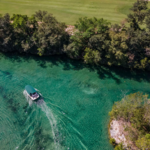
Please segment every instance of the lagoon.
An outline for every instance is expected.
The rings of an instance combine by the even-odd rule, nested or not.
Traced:
[[[132,70],[116,67],[104,67],[106,66],[96,67],[86,66],[81,62],[76,60],[72,60],[65,57],[55,56],[44,57],[32,56],[27,55],[23,56],[15,54],[4,54],[0,53],[0,134],[0,141],[1,149],[12,150],[113,150],[113,148],[109,142],[108,130],[109,116],[108,114],[111,109],[114,102],[122,99],[125,95],[139,91],[141,92],[150,94],[150,79],[149,77],[150,73],[139,71],[130,71]],[[44,100],[39,103],[32,103],[26,100],[23,94],[24,88],[28,83],[41,92]]]

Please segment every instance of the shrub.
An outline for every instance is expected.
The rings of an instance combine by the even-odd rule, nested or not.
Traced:
[[[120,144],[116,146],[115,149],[116,150],[124,150],[124,149],[122,144]]]
[[[78,18],[80,19],[76,22],[75,27],[78,30],[71,36],[70,40],[70,44],[68,45],[66,53],[70,56],[73,57],[77,58],[79,57],[83,58],[83,56],[88,57],[86,56],[85,55],[85,50],[89,49],[93,56],[99,54],[104,57],[105,51],[109,47],[110,43],[109,33],[110,23],[103,19],[104,18],[99,19],[95,18],[89,18],[85,17],[83,18]],[[91,60],[93,61],[92,62],[96,62],[92,59],[95,59],[95,57],[94,56],[88,61],[84,61],[91,63]],[[97,54],[94,54],[92,53],[96,53]]]
[[[145,137],[139,138],[136,142],[136,146],[139,148],[144,150],[145,149],[149,150],[150,148],[150,134],[146,134]]]
[[[101,60],[100,53],[98,50],[93,50],[89,48],[86,48],[85,50],[84,61],[85,63],[92,64],[98,64],[100,61]]]
[[[117,144],[114,138],[110,138],[109,142],[114,146],[118,145]]]

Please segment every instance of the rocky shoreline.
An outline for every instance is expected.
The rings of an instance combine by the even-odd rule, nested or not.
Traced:
[[[110,135],[111,138],[115,139],[115,140],[117,144],[122,143],[123,143],[124,146],[127,146],[127,141],[125,137],[124,129],[124,125],[123,121],[112,120],[110,123],[110,127],[109,131]]]
[[[137,148],[134,143],[127,138],[128,136],[128,131],[124,130],[127,128],[125,127],[131,127],[131,126],[129,122],[125,122],[121,120],[113,120],[110,122],[109,131],[110,138],[115,140],[116,144],[121,144],[122,142],[124,149],[128,150],[130,146],[130,149],[135,150],[137,150]]]

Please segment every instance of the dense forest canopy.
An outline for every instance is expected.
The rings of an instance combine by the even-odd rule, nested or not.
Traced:
[[[15,51],[31,53],[35,53],[40,55],[47,54],[53,54],[62,53],[63,51],[63,45],[68,44],[69,36],[65,31],[66,25],[63,23],[58,22],[53,15],[49,14],[45,11],[37,11],[33,16],[29,17],[25,15],[15,14],[12,17],[8,14],[5,15],[0,17],[0,50],[6,52],[11,51]]]
[[[69,57],[77,59],[83,59],[85,63],[90,64],[99,65],[104,64],[121,66],[131,68],[145,69],[150,70],[150,9],[148,9],[148,1],[142,0],[137,0],[133,5],[131,9],[131,13],[126,17],[126,23],[112,25],[111,23],[104,19],[90,18],[85,17],[81,18],[76,22],[75,27],[75,31],[72,36],[66,32],[66,27],[65,23],[58,22],[53,15],[45,11],[39,11],[34,14],[30,17],[24,15],[14,14],[11,18],[9,14],[0,15],[0,50],[4,52],[10,52],[14,51],[30,53],[41,55],[63,54],[67,54]]]

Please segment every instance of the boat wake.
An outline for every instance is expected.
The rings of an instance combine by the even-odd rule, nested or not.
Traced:
[[[53,114],[51,109],[48,107],[44,101],[44,100],[41,94],[39,92],[40,96],[40,97],[41,98],[36,101],[31,100],[31,99],[28,95],[25,89],[23,92],[23,93],[26,99],[29,104],[29,106],[32,106],[33,103],[36,103],[39,108],[41,108],[41,109],[46,115],[48,119],[52,130],[53,138],[55,144],[56,150],[59,150],[60,149],[59,142],[59,136],[58,136],[59,134],[57,126],[57,123],[55,118]],[[37,88],[36,90],[38,91]]]
[[[79,131],[78,130],[75,122],[58,106],[49,102],[49,103],[51,106],[51,110],[57,117],[57,122],[55,122],[56,124],[56,130],[54,130],[54,132],[56,135],[56,142],[59,142],[59,144],[64,145],[64,149],[72,150],[76,148],[77,149],[87,150],[87,148],[83,137]],[[62,146],[61,149],[63,149]],[[48,106],[47,107],[49,110]],[[56,121],[56,118],[55,119]]]
[[[56,118],[55,118],[53,113],[51,109],[47,106],[45,102],[44,102],[40,105],[38,105],[46,115],[48,119],[52,130],[53,138],[55,144],[56,150],[59,150],[60,148],[60,144],[59,143],[60,139],[59,132],[57,127],[57,123]]]
[[[83,141],[84,141],[82,136],[75,126],[73,120],[67,116],[65,112],[58,106],[54,105],[55,104],[49,103],[51,106],[52,107],[48,107],[48,106],[44,100],[44,99],[40,93],[40,99],[39,99],[36,101],[31,100],[30,97],[28,97],[27,93],[24,89],[23,93],[29,104],[29,106],[31,106],[36,103],[39,108],[44,112],[49,122],[51,128],[54,144],[56,150],[69,149],[74,149],[74,147],[78,147],[78,149],[87,149]]]

